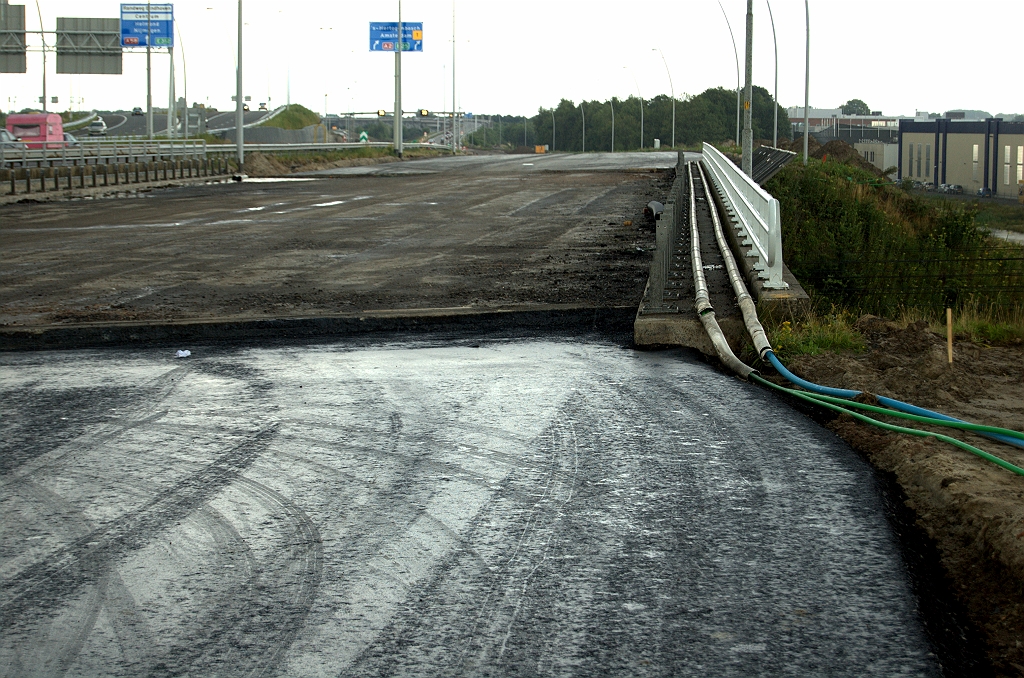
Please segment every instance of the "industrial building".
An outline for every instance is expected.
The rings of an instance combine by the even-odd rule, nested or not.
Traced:
[[[912,179],[927,184],[960,184],[967,192],[974,193],[987,188],[992,194],[1009,197],[1018,195],[1024,176],[1024,122],[1005,121],[1001,118],[988,118],[984,120],[958,120],[947,118],[928,120],[899,120],[899,179]]]

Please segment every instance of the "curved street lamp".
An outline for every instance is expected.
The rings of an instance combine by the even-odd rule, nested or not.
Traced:
[[[778,131],[778,101],[777,97],[778,75],[777,41],[773,18],[771,10],[770,2],[766,0],[771,22],[773,34],[773,39],[775,55],[775,75],[773,101],[774,105],[773,147],[777,149]]]
[[[582,152],[586,153],[585,152],[585,115],[583,101],[581,100],[580,108],[581,112],[582,120]]]
[[[655,48],[651,51],[657,51],[661,57],[666,68],[670,84],[670,90],[672,98],[672,147],[675,148],[675,129],[676,131],[675,117],[676,101],[674,95],[674,87],[672,81],[671,74],[665,58],[660,48]]]
[[[805,78],[805,95],[804,118],[803,160],[804,167],[808,164],[809,113],[809,70],[810,62],[809,21],[809,9],[808,0],[805,0],[806,32],[806,55]]]
[[[551,152],[555,152],[555,120],[554,109],[551,110],[552,122],[552,135]]]
[[[614,107],[614,96],[609,101],[611,108],[611,152],[614,153],[615,122]]]
[[[736,91],[737,95],[736,124],[736,144],[740,145],[740,124],[741,94],[740,73],[738,61],[738,53],[736,47],[735,39],[731,29],[731,25],[725,12],[720,0],[719,5],[727,24],[728,29],[733,43],[737,77],[737,87]]]

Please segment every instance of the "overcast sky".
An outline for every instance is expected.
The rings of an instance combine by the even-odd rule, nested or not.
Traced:
[[[456,91],[460,109],[477,113],[532,114],[565,98],[575,102],[641,93],[644,98],[670,92],[666,62],[678,97],[717,86],[736,87],[736,63],[726,22],[717,0],[607,2],[555,0],[508,2],[455,0]],[[861,0],[854,2],[811,0],[811,106],[826,108],[857,98],[888,115],[964,108],[1024,113],[1021,45],[1024,40],[1024,3],[1020,0]],[[244,0],[244,90],[256,103],[269,100],[272,107],[286,102],[290,74],[291,100],[321,112],[329,112],[391,110],[394,98],[394,55],[369,52],[368,23],[397,19],[398,0]],[[174,5],[178,39],[175,55],[178,96],[182,96],[187,68],[188,100],[230,109],[235,86],[237,0],[178,0]],[[402,20],[424,22],[424,52],[403,55],[403,109],[451,109],[453,1],[449,0],[403,0]],[[47,95],[61,97],[56,108],[97,109],[145,107],[145,51],[124,54],[123,75],[56,75],[54,54],[47,57]],[[803,105],[805,30],[803,1],[773,0],[779,66],[778,99],[783,106]],[[0,74],[0,106],[7,110],[35,106],[41,91],[42,60],[39,52],[29,52],[27,74]],[[754,83],[772,91],[775,66],[771,25],[765,0],[754,0]],[[119,17],[119,2],[107,0],[39,0],[44,28],[54,30],[57,16]],[[746,3],[741,0],[721,0],[737,41],[742,69]],[[169,58],[164,52],[153,56],[154,106],[166,106]],[[39,20],[33,0],[26,0],[27,30],[39,30]],[[39,36],[29,36],[29,45],[38,45]]]

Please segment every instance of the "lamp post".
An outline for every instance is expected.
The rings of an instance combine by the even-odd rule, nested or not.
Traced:
[[[774,112],[773,139],[773,147],[777,149],[778,131],[778,101],[777,97],[778,75],[777,40],[771,8],[770,2],[766,0],[772,27],[775,58],[775,74],[773,100]]]
[[[753,135],[752,112],[752,72],[753,22],[753,0],[747,0],[745,47],[744,112],[743,113],[742,152],[742,170],[750,177],[753,173]]]
[[[804,123],[803,156],[803,163],[805,167],[808,163],[809,115],[809,76],[810,56],[809,7],[808,0],[805,0],[806,40],[805,90]]]
[[[242,0],[238,0],[237,8],[238,12],[237,45],[236,100],[236,151],[239,175],[241,174],[244,162],[244,152],[243,137],[244,133],[243,118],[243,20],[243,11]]]
[[[614,96],[609,101],[611,108],[611,152],[614,153],[615,127],[614,102]]]
[[[720,1],[719,2],[720,8],[727,23],[734,49],[734,56],[736,65],[737,81],[737,86],[736,91],[737,97],[736,120],[736,144],[740,145],[740,122],[741,96],[740,73],[738,59],[738,54],[734,37],[729,20]]]
[[[665,58],[660,48],[654,48],[660,55],[666,68],[670,84],[670,90],[672,98],[672,147],[675,148],[675,133],[676,129],[675,118],[676,101],[674,95],[674,88],[670,71]]]
[[[42,76],[42,105],[43,113],[47,113],[46,69],[46,55],[47,47],[45,37],[45,30],[42,19],[40,6],[38,0],[36,0],[37,13],[39,17],[40,29],[40,36],[42,43],[42,61],[43,65]],[[22,38],[24,42],[24,36]]]
[[[555,120],[554,109],[551,110],[552,122],[552,135],[551,152],[554,152],[555,148],[555,127],[556,123]]]
[[[583,102],[581,101],[580,107],[582,119],[582,152],[586,153],[585,152],[585,115]]]

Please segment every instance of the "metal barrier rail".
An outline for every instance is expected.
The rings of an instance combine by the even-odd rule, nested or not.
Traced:
[[[11,148],[0,144],[0,168],[53,166],[58,165],[112,164],[118,162],[136,162],[146,160],[156,162],[188,159],[197,160],[207,158],[207,145],[205,140],[154,140],[130,138],[124,139],[109,139],[83,139],[75,143],[60,141],[46,142],[46,148]]]
[[[321,142],[319,143],[303,143],[299,144],[291,143],[244,143],[245,152],[274,152],[339,150],[366,147],[389,148],[393,147],[393,142]],[[207,154],[227,154],[234,155],[237,148],[235,144],[212,144],[206,147]],[[450,145],[418,143],[404,143],[403,146],[407,148],[434,148],[443,150],[450,147]]]
[[[779,202],[744,173],[719,151],[708,143],[704,143],[702,153],[704,165],[713,178],[727,207],[731,209],[737,221],[737,231],[743,245],[753,247],[747,256],[755,257],[759,260],[753,266],[766,289],[786,289],[790,286],[783,279],[783,267]]]

